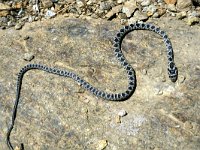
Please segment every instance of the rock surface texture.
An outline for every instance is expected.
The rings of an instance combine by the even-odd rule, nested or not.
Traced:
[[[182,21],[163,17],[163,20],[153,19],[148,20],[167,32],[174,48],[175,61],[179,71],[179,77],[177,83],[172,83],[167,76],[167,69],[166,50],[163,42],[160,36],[150,31],[135,31],[127,35],[124,40],[122,46],[123,51],[127,59],[136,70],[137,82],[137,87],[135,93],[127,101],[119,102],[112,102],[97,98],[77,85],[73,80],[61,77],[37,70],[28,71],[24,76],[16,123],[11,135],[11,141],[15,147],[24,142],[25,150],[59,150],[81,150],[85,149],[90,150],[100,149],[111,150],[153,149],[158,150],[160,149],[165,150],[173,149],[184,150],[197,150],[200,146],[200,97],[199,93],[200,89],[200,53],[199,49],[200,27],[196,25],[191,27],[186,25]],[[54,67],[70,70],[77,73],[86,80],[100,89],[111,92],[120,92],[125,90],[127,85],[127,76],[123,69],[115,58],[112,47],[113,39],[117,32],[122,26],[114,21],[110,22],[100,19],[88,20],[69,18],[59,16],[50,20],[39,21],[27,24],[20,30],[15,30],[13,27],[6,30],[0,30],[0,111],[0,149],[7,149],[5,139],[7,130],[10,123],[12,110],[15,98],[17,74],[22,67],[29,63],[39,63]],[[122,117],[118,115],[121,110],[127,113]]]

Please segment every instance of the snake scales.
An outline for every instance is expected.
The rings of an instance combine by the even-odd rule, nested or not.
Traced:
[[[119,30],[121,31],[119,31],[114,39],[114,53],[116,57],[126,71],[128,76],[128,86],[127,90],[122,93],[107,93],[98,89],[94,87],[89,83],[84,80],[76,74],[72,72],[55,68],[50,68],[50,67],[39,64],[29,64],[22,68],[18,74],[17,85],[16,98],[13,110],[12,119],[12,121],[7,133],[7,144],[10,149],[13,150],[13,147],[10,141],[10,135],[13,128],[16,117],[18,104],[19,102],[21,86],[22,86],[22,80],[24,75],[28,70],[35,69],[42,70],[46,72],[66,77],[71,78],[79,84],[84,88],[91,92],[93,94],[98,97],[102,97],[103,99],[115,101],[119,101],[128,99],[133,93],[135,89],[136,85],[136,81],[135,72],[131,65],[128,63],[121,50],[121,45],[122,41],[126,35],[130,32],[134,30],[149,30],[154,32],[158,34],[162,37],[167,49],[168,69],[168,75],[172,82],[176,82],[178,75],[178,71],[175,65],[174,61],[173,50],[172,45],[168,37],[164,31],[157,27],[151,24],[147,23],[135,23],[124,27]],[[21,149],[24,149],[23,144],[21,144]]]

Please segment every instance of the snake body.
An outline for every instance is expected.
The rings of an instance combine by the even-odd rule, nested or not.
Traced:
[[[126,71],[128,76],[128,86],[126,90],[122,93],[108,93],[104,91],[102,91],[93,86],[78,75],[70,71],[57,69],[58,68],[52,68],[44,65],[38,64],[29,64],[23,67],[20,71],[18,75],[17,84],[16,98],[13,110],[12,119],[12,121],[7,134],[7,144],[9,148],[13,150],[13,147],[10,141],[10,134],[14,126],[14,124],[16,117],[18,104],[20,96],[20,92],[22,84],[22,80],[25,73],[29,70],[36,69],[44,71],[50,73],[69,78],[71,78],[84,88],[89,91],[96,96],[108,100],[116,101],[120,101],[128,99],[133,93],[135,89],[136,85],[136,79],[135,72],[131,65],[128,62],[124,56],[121,50],[121,45],[122,41],[127,34],[132,31],[137,30],[149,30],[154,32],[158,34],[162,37],[167,49],[168,71],[169,78],[170,78],[172,82],[176,82],[178,75],[178,71],[176,66],[175,65],[172,45],[167,35],[164,31],[157,27],[151,24],[147,23],[135,23],[127,26],[125,26],[119,30],[119,31],[114,39],[114,53],[116,57]],[[22,148],[20,149],[23,149],[23,145]]]

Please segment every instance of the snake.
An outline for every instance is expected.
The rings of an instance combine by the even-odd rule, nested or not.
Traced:
[[[73,72],[56,68],[50,67],[40,64],[29,64],[23,67],[18,74],[16,90],[16,97],[14,105],[12,114],[11,123],[8,129],[6,142],[7,140],[7,146],[8,146],[10,150],[13,150],[13,147],[10,141],[10,136],[12,129],[13,129],[17,114],[17,109],[20,97],[20,93],[22,84],[22,80],[25,73],[30,70],[35,69],[44,71],[50,73],[69,78],[73,79],[76,82],[82,87],[84,88],[96,96],[102,98],[106,100],[117,101],[121,101],[126,100],[130,97],[131,97],[135,90],[136,86],[136,75],[134,70],[130,64],[128,62],[123,54],[122,50],[121,49],[121,45],[124,38],[127,34],[135,30],[147,30],[152,31],[158,34],[162,37],[167,50],[167,57],[168,63],[167,67],[168,75],[172,82],[176,82],[176,81],[178,77],[178,70],[174,62],[174,57],[172,45],[170,40],[167,35],[165,31],[162,30],[154,25],[150,23],[141,23],[137,22],[125,26],[121,28],[114,38],[114,42],[113,46],[114,54],[117,59],[125,70],[127,74],[128,78],[128,86],[126,90],[124,92],[120,93],[108,93],[97,88],[93,86],[89,83],[80,77],[80,76]],[[24,147],[22,143],[20,149],[24,149]]]

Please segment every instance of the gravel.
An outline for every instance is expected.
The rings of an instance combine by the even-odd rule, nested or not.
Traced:
[[[0,1],[0,28],[3,29],[14,27],[17,31],[23,27],[23,24],[18,24],[18,22],[32,22],[40,20],[44,18],[48,19],[59,15],[63,15],[72,17],[77,18],[85,16],[86,17],[90,17],[94,19],[100,18],[110,20],[117,20],[123,24],[135,21],[142,20],[146,21],[151,18],[160,18],[168,16],[172,16],[180,19],[188,18],[188,21],[184,21],[189,25],[199,24],[200,15],[195,16],[191,17],[188,14],[191,12],[197,12],[197,14],[200,14],[200,2],[197,0],[193,0],[193,2],[190,0],[128,0],[121,0],[113,1],[107,0],[103,1],[99,0],[86,0],[88,1],[80,0],[75,1],[71,0],[39,0],[41,1],[33,0],[26,1],[16,0],[10,1]],[[127,16],[123,18],[123,12]],[[138,17],[131,18],[136,15]],[[182,15],[182,12],[187,14]],[[146,18],[143,16],[149,16]]]

